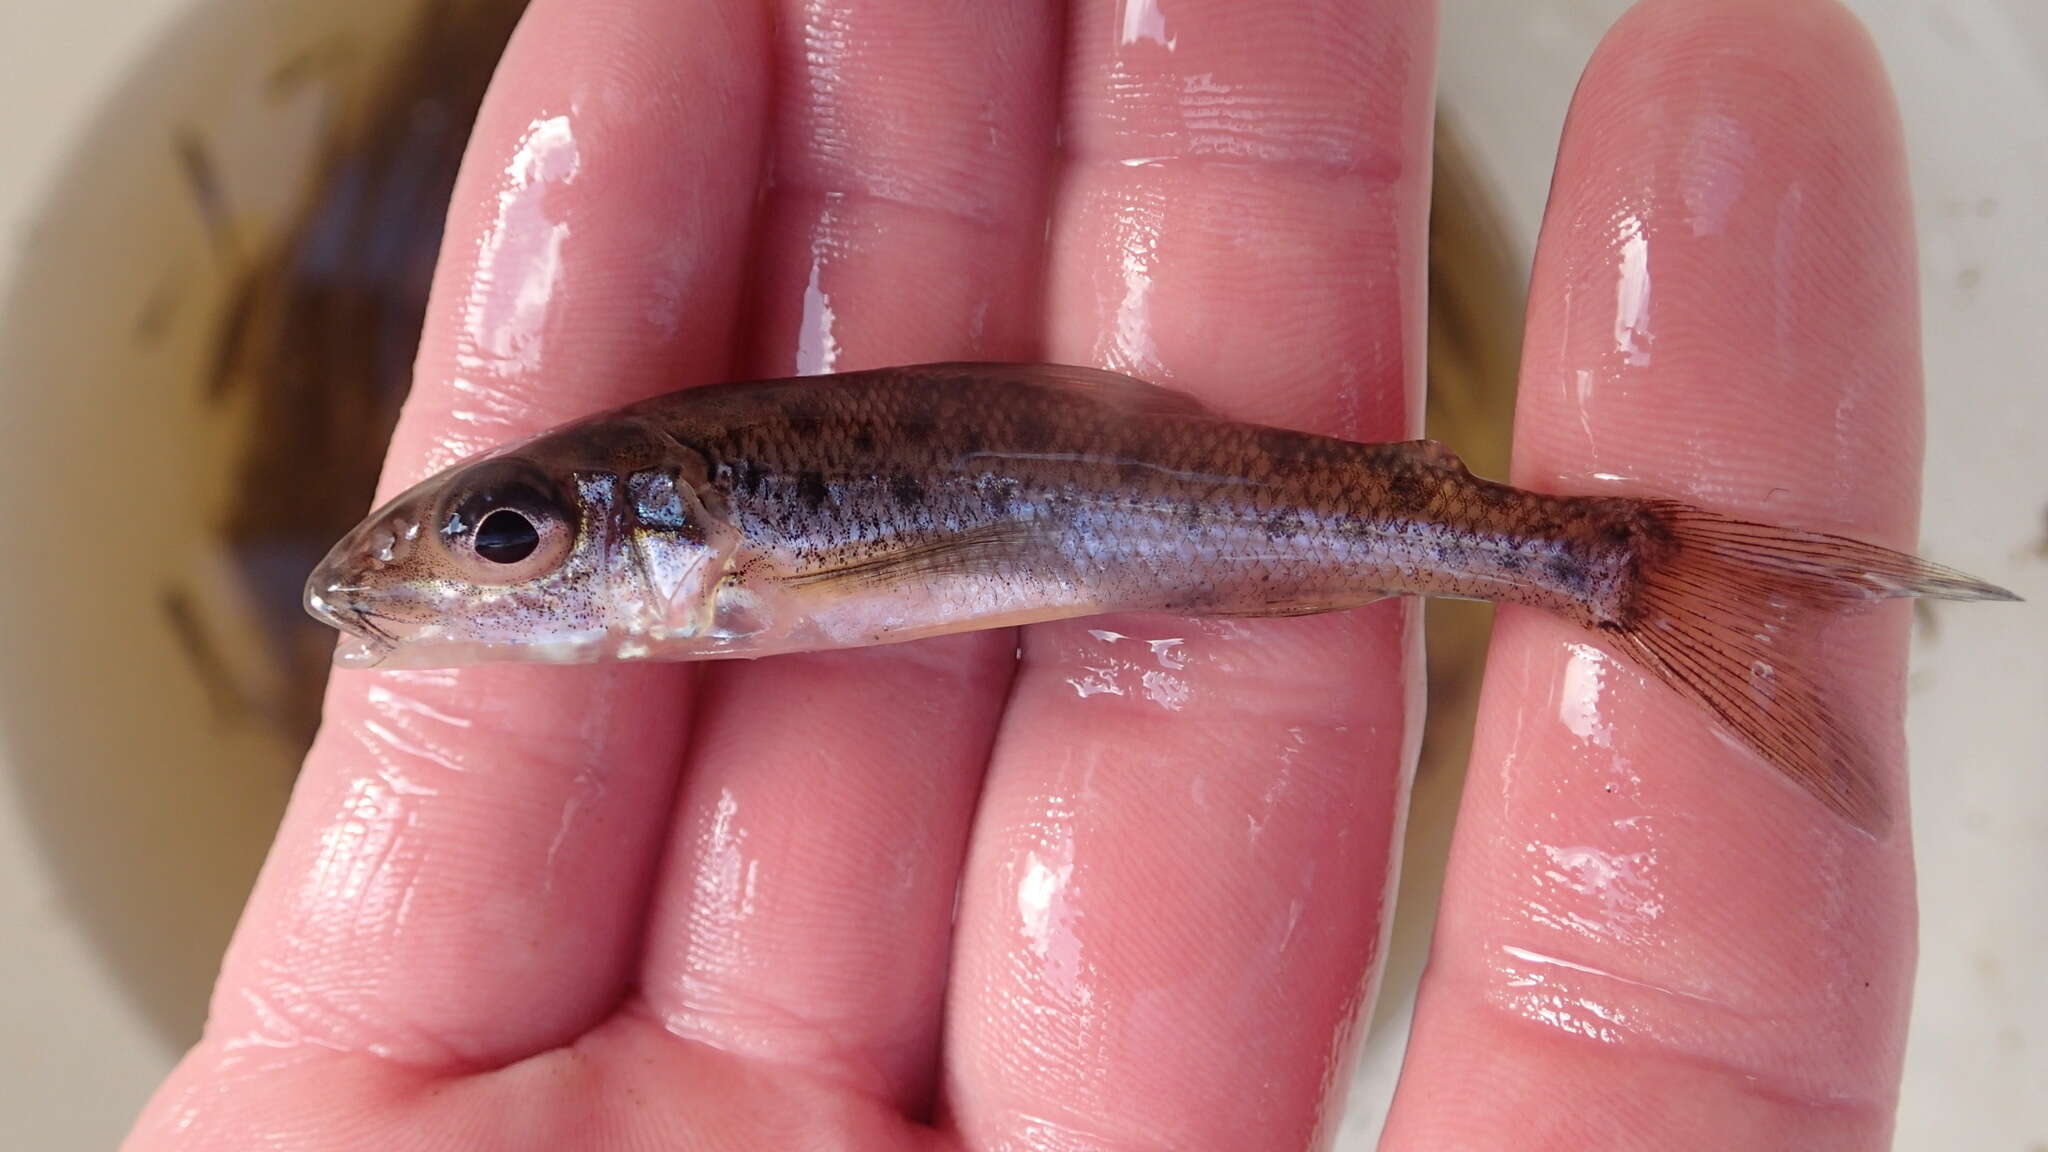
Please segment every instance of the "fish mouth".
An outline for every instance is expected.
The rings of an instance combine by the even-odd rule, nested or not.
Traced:
[[[308,614],[343,634],[335,656],[336,664],[347,667],[371,667],[383,662],[398,645],[397,637],[379,621],[386,618],[352,597],[362,587],[326,578],[324,573],[316,572],[306,586],[303,602]]]

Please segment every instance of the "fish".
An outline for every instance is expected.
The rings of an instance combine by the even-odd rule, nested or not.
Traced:
[[[1891,597],[2016,601],[2012,592],[1911,555],[1854,539],[1749,520],[1658,496],[1561,495],[1476,478],[1450,449],[1432,440],[1366,443],[1232,419],[1183,392],[1104,370],[1048,363],[948,362],[696,386],[579,419],[465,459],[392,497],[340,540],[307,579],[304,607],[343,634],[334,661],[344,668],[747,658],[892,644],[960,632],[1132,611],[1208,617],[1292,617],[1344,611],[1395,596],[1453,597],[1535,607],[1572,623],[1692,702],[1823,806],[1873,834],[1891,819],[1865,740],[1834,709],[1815,674],[1817,627],[1836,614]]]

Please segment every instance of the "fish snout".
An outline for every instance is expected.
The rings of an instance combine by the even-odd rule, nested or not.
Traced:
[[[365,609],[372,606],[378,574],[393,563],[395,548],[411,544],[386,524],[372,521],[341,539],[311,572],[304,587],[303,604],[308,614],[345,634],[369,640],[379,639],[378,631],[365,616]]]
[[[360,597],[365,588],[362,572],[340,555],[343,549],[338,548],[309,575],[303,591],[303,606],[312,617],[346,634],[367,638],[373,635],[361,616]]]
[[[309,580],[304,590],[303,603],[306,610],[312,617],[340,631],[352,631],[351,626],[346,617],[345,601],[338,599],[338,592],[330,582],[320,579],[316,573],[315,578]]]

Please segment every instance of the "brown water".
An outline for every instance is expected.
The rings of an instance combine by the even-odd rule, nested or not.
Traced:
[[[334,635],[299,606],[304,579],[330,546],[354,525],[372,498],[381,460],[407,390],[445,214],[465,140],[499,54],[524,6],[524,0],[444,1],[427,5],[357,115],[335,125],[311,203],[296,226],[246,272],[218,326],[218,354],[206,385],[216,398],[246,391],[255,407],[222,518],[222,542],[254,596],[262,631],[275,649],[285,680],[269,717],[300,747],[311,741],[333,649]],[[195,674],[218,680],[212,642],[196,630],[188,652]],[[282,65],[279,84],[317,83],[321,61]]]

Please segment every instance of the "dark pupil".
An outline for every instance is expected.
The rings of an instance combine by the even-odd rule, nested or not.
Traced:
[[[476,553],[485,560],[500,564],[512,564],[524,559],[535,551],[539,542],[538,530],[526,516],[510,509],[498,509],[486,515],[475,530],[474,545]]]

